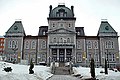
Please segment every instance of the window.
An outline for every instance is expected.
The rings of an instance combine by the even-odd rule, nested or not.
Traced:
[[[90,41],[89,40],[87,45],[88,49],[92,49],[92,42]]]
[[[96,41],[92,43],[94,44],[93,45],[94,49],[98,49],[98,42]]]
[[[69,27],[71,27],[71,24],[68,24]]]
[[[10,40],[8,43],[8,48],[18,48],[18,41],[16,40]]]
[[[55,24],[53,22],[53,27],[55,27]]]
[[[108,47],[110,50],[111,46],[111,41],[108,41]]]
[[[13,39],[12,44],[12,48],[15,48],[15,41]]]
[[[95,61],[98,62],[99,60],[99,56],[96,52],[95,54]]]
[[[113,52],[112,57],[112,61],[115,61],[115,54]]]
[[[60,12],[60,17],[64,17],[64,13],[62,12]]]
[[[28,60],[28,55],[29,54],[25,53],[24,58],[26,60]]]
[[[47,34],[45,33],[47,32],[43,31],[43,35]]]
[[[77,49],[80,49],[81,47],[81,42],[79,41],[77,41]]]
[[[42,53],[41,56],[41,61],[44,62],[46,61],[46,57],[45,53]]]
[[[111,48],[114,49],[114,42],[111,42]]]
[[[34,49],[36,48],[36,42],[33,40],[31,43],[31,48]]]
[[[90,52],[88,55],[88,60],[90,61],[92,56]]]
[[[41,48],[44,49],[46,49],[46,41],[44,39],[41,44]]]
[[[82,61],[82,54],[81,53],[77,53],[77,61],[80,62]]]
[[[54,39],[53,37],[53,43],[56,43],[57,42],[55,37]]]
[[[60,27],[63,27],[63,24],[61,22]]]
[[[67,43],[70,43],[70,38],[67,38]]]
[[[63,38],[60,38],[60,43],[63,43]]]
[[[114,49],[114,42],[110,41],[106,41],[105,44],[105,48],[108,49]]]
[[[80,31],[79,32],[78,30],[77,35],[80,35]]]
[[[26,40],[25,45],[25,49],[29,49],[29,45],[30,45],[28,40],[27,42]]]

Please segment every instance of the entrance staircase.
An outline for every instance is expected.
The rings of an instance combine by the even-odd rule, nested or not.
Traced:
[[[63,67],[65,66],[61,67],[56,67],[55,69],[55,73],[53,74],[58,75],[69,75],[70,74],[69,67]]]
[[[70,75],[72,71],[70,67],[71,66],[65,66],[65,63],[59,63],[59,66],[57,67],[55,67],[55,63],[54,62],[52,69],[52,73],[56,75]]]

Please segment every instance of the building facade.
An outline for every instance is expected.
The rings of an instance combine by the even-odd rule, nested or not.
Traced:
[[[4,57],[4,39],[6,39],[2,36],[0,36],[0,56],[3,57]]]
[[[78,64],[84,66],[89,66],[90,60],[92,58],[94,58],[96,67],[99,66],[104,66],[104,64],[105,58],[106,58],[109,64],[109,67],[115,67],[118,63],[119,65],[119,51],[118,38],[118,34],[108,22],[109,21],[101,21],[100,28],[99,26],[98,34],[95,36],[86,36],[84,31],[84,27],[76,27],[75,25],[76,17],[74,17],[74,6],[71,6],[71,8],[69,8],[64,5],[59,5],[53,9],[51,5],[50,4],[49,17],[47,18],[48,22],[48,26],[40,26],[39,29],[38,36],[34,36],[28,35],[26,36],[22,23],[22,21],[15,21],[15,23],[10,27],[6,33],[5,38],[5,48],[6,56],[8,61],[13,61],[20,62],[20,60],[28,60],[29,63],[30,59],[32,59],[37,64],[41,63],[42,62],[49,64],[54,61],[59,63],[59,64],[68,62],[72,61],[73,63]]]

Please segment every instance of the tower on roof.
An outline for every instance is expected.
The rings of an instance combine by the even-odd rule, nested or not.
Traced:
[[[58,3],[60,4],[56,7],[52,9],[52,5],[50,5],[50,8],[49,15],[48,19],[76,19],[74,16],[74,6],[71,6],[71,10],[70,8],[66,7],[64,3]]]

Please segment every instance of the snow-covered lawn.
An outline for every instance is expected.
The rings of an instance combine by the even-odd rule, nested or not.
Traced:
[[[53,74],[50,73],[50,67],[43,66],[37,65],[34,66],[33,71],[34,69],[34,74],[29,74],[29,65],[24,65],[16,64],[8,63],[0,61],[0,80],[45,80],[53,75]],[[11,67],[13,69],[12,72],[7,72],[3,71],[4,69],[3,68],[5,67]]]
[[[95,73],[97,74],[95,74],[97,79],[102,80],[120,80],[120,73],[118,70],[117,72],[110,70],[108,70],[108,75],[105,75],[105,73],[100,73],[100,71],[104,71],[104,68],[95,68]],[[86,78],[90,78],[91,76],[90,72],[90,68],[82,67],[74,67],[73,70],[74,70],[74,74],[81,74],[83,76],[82,79]]]

